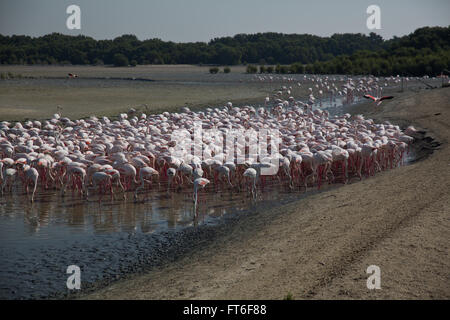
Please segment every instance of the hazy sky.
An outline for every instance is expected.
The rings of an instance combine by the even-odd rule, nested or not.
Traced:
[[[381,7],[381,30],[373,30],[385,38],[390,38],[394,35],[400,36],[409,33],[422,26],[450,26],[450,0],[336,0],[332,1],[312,0],[135,0],[0,0],[0,33],[4,35],[21,34],[38,36],[54,32],[74,35],[83,34],[99,39],[111,39],[123,34],[134,34],[140,39],[159,38],[176,42],[207,41],[215,37],[230,36],[240,33],[274,32],[291,33],[306,33],[324,36],[328,36],[334,33],[369,33],[366,24],[367,15],[366,10],[369,5],[375,4]],[[72,4],[80,5],[81,11],[81,30],[68,30],[66,26],[66,7]]]

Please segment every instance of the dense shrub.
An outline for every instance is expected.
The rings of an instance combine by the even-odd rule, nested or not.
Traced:
[[[289,71],[290,73],[301,74],[305,73],[305,68],[303,64],[299,63],[294,63],[289,67]]]
[[[288,73],[289,69],[289,67],[288,66],[284,66],[284,65],[277,64],[277,66],[275,68],[275,72],[279,74],[284,74]]]
[[[230,67],[224,67],[223,72],[226,73],[230,73],[231,71]]]
[[[249,73],[256,73],[257,71],[257,67],[253,65],[248,65],[246,69],[246,72]]]
[[[219,68],[217,67],[211,67],[209,70],[210,73],[213,74],[217,74],[219,72]]]

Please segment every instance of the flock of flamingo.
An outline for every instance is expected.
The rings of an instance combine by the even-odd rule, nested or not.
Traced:
[[[250,106],[234,107],[231,102],[221,108],[211,108],[195,112],[186,107],[179,112],[150,115],[131,109],[114,120],[105,117],[74,120],[62,116],[60,110],[49,120],[18,122],[14,124],[4,121],[0,123],[0,174],[2,195],[14,191],[19,183],[24,187],[30,200],[34,201],[37,187],[43,190],[56,188],[63,198],[70,189],[73,197],[92,198],[96,193],[99,200],[106,194],[110,194],[112,199],[119,193],[125,199],[128,192],[132,192],[135,200],[152,189],[174,192],[181,189],[193,189],[193,202],[197,206],[197,192],[210,184],[215,186],[204,190],[229,190],[233,192],[248,192],[251,197],[256,198],[259,192],[263,192],[265,184],[269,178],[289,188],[307,188],[313,186],[320,188],[323,183],[346,183],[353,178],[360,179],[380,171],[393,168],[401,164],[416,131],[412,126],[403,131],[398,126],[388,123],[378,124],[361,116],[339,115],[331,117],[327,111],[312,107],[319,104],[315,95],[320,98],[325,94],[346,96],[380,94],[383,86],[377,78],[366,77],[356,80],[348,79],[339,89],[335,78],[310,76],[309,80],[316,82],[309,90],[307,102],[298,101],[291,95],[292,87],[282,86],[265,99],[265,106],[255,107]],[[248,146],[242,146],[242,154],[236,154],[236,161],[224,161],[222,140],[206,134],[201,138],[202,157],[194,156],[189,148],[185,148],[183,157],[174,157],[171,135],[175,130],[184,129],[193,134],[194,122],[201,122],[203,129],[217,129],[225,135],[231,130],[276,129],[280,134],[278,150],[263,158],[249,152]],[[261,174],[261,169],[271,165],[275,162],[280,164],[276,175],[266,176]],[[379,98],[371,97],[374,101],[379,102]],[[246,141],[251,144],[257,141]]]

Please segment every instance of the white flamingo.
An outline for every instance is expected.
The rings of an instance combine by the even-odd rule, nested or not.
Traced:
[[[199,188],[203,189],[203,188],[207,187],[205,186],[211,182],[208,179],[204,178],[198,178],[194,180],[194,191],[193,196],[194,206],[195,210],[197,208],[198,192]]]

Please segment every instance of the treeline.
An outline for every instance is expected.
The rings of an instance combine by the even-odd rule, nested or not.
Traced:
[[[349,56],[345,55],[337,57],[325,62],[321,62],[317,61],[312,64],[308,64],[296,63],[289,65],[264,66],[248,65],[246,71],[248,73],[305,74],[352,74],[356,75],[367,74],[378,76],[400,75],[405,76],[421,76],[425,75],[434,76],[439,75],[443,72],[448,75],[450,68],[450,52],[447,50],[441,50],[434,52],[428,49],[423,49],[419,50],[412,50],[411,54],[398,56],[394,54],[383,51],[378,52],[360,51],[353,55]]]
[[[384,48],[373,51],[365,50],[359,50],[350,55],[340,55],[329,60],[305,64],[299,62],[288,65],[278,65],[275,67],[266,67],[261,65],[258,70],[255,66],[247,66],[247,73],[279,73],[283,74],[287,73],[332,74],[371,74],[376,76],[399,75],[409,76],[438,75],[444,71],[448,74],[450,67],[450,28],[441,28],[437,27],[433,28],[426,27],[417,30],[413,33],[407,36],[386,41]]]
[[[379,52],[361,51],[349,56],[340,56],[325,62],[316,62],[313,64],[301,65],[295,64],[290,67],[291,71],[295,73],[336,74],[371,74],[377,76],[400,75],[407,76],[438,75],[445,70],[450,70],[450,50],[441,50],[434,52],[428,49],[422,49],[418,50],[414,49],[406,55],[397,55],[391,52],[383,50]]]
[[[251,63],[268,64],[290,64],[295,62],[310,63],[329,60],[336,56],[344,54],[352,54],[359,50],[376,50],[382,48],[384,44],[384,40],[373,32],[368,36],[361,34],[336,34],[330,37],[322,37],[305,34],[260,33],[251,35],[239,34],[233,37],[216,38],[208,42],[182,43],[166,42],[159,39],[153,39],[141,41],[133,35],[124,35],[111,40],[98,40],[85,36],[71,36],[55,33],[35,38],[27,36],[0,36],[0,64],[114,64],[118,65],[133,64],[207,64],[230,65]]]
[[[397,74],[407,76],[437,75],[446,70],[450,70],[450,27],[444,28],[437,27],[433,28],[426,27],[417,30],[413,33],[407,36],[400,38],[395,38],[386,42],[385,48],[374,51],[365,50],[361,50],[349,55],[342,55],[325,62],[317,61],[311,64],[304,65],[298,64],[294,64],[291,69],[297,73],[336,74],[371,74],[376,76],[395,75]]]
[[[113,40],[97,40],[84,36],[69,36],[56,33],[35,38],[24,36],[0,36],[0,64],[110,64],[121,66],[143,64],[206,64],[225,65],[250,64],[249,72],[258,72],[257,64],[260,72],[335,74],[362,74],[385,75],[395,74],[410,75],[435,75],[446,69],[450,69],[450,27],[423,27],[406,36],[385,40],[373,33],[367,36],[362,34],[336,34],[330,37],[322,37],[304,34],[257,33],[252,35],[240,34],[233,37],[216,38],[209,42],[183,43],[166,42],[158,39],[140,41],[133,35],[124,35]],[[264,65],[277,65],[277,67],[264,67]]]

